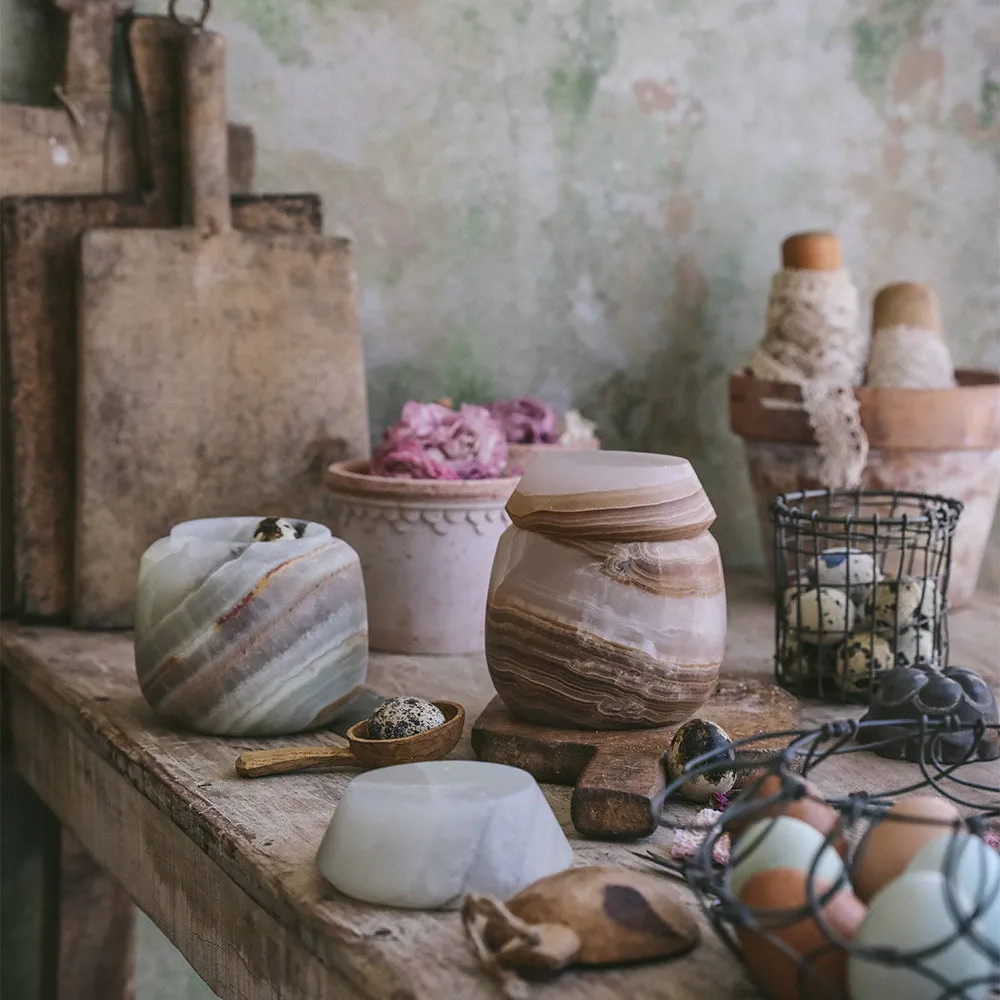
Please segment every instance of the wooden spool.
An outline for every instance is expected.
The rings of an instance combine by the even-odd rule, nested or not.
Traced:
[[[885,286],[878,292],[873,303],[872,324],[873,332],[895,326],[904,326],[941,333],[941,323],[938,297],[931,287],[922,283],[902,282]]]
[[[812,231],[790,235],[782,244],[782,266],[787,269],[823,271],[834,271],[843,268],[843,256],[840,241],[834,233],[823,231]]]

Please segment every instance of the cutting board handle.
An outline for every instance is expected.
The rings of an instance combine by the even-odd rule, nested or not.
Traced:
[[[55,5],[68,14],[65,58],[62,82],[62,97],[84,116],[99,110],[109,110],[112,84],[111,66],[116,16],[126,11],[131,5],[120,0],[55,0]]]
[[[192,27],[187,33],[184,50],[184,99],[185,221],[204,233],[228,232],[231,227],[228,174],[228,149],[225,70],[226,58],[225,39],[219,34]]]
[[[606,839],[629,839],[648,836],[655,831],[663,805],[666,780],[661,755],[653,753],[633,753],[598,748],[577,781],[571,800],[571,814],[574,827],[586,835]]]

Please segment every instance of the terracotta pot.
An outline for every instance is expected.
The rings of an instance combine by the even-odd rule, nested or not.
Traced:
[[[490,571],[498,539],[509,523],[504,507],[518,481],[517,477],[470,481],[434,481],[370,476],[368,460],[354,460],[331,465],[325,479],[335,498],[334,532],[354,548],[360,557],[368,605],[370,645],[374,650],[418,654],[455,654],[476,652],[483,648],[485,608]]]
[[[953,547],[949,599],[952,608],[966,604],[974,595],[1000,493],[1000,378],[993,372],[956,369],[957,387],[936,389],[857,388],[862,423],[869,438],[870,452],[862,483],[865,489],[892,489],[948,495],[962,501],[965,507],[958,524]],[[821,487],[816,445],[797,386],[753,378],[741,369],[730,376],[730,425],[744,440],[764,548],[769,565],[772,557],[769,505],[777,494]]]
[[[590,451],[599,450],[601,446],[599,440],[595,438],[591,441],[572,445],[564,445],[560,443],[542,444],[509,444],[507,471],[509,475],[520,475],[531,461],[539,455],[565,451]]]

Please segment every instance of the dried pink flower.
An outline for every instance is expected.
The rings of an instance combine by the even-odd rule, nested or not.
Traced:
[[[400,420],[386,430],[382,444],[375,449],[370,470],[375,475],[441,480],[494,478],[501,475],[507,462],[508,450],[502,427],[484,407],[464,404],[457,411],[436,403],[423,403],[411,401],[404,405]]]
[[[556,410],[530,395],[520,398],[497,401],[491,404],[489,408],[491,415],[501,422],[507,442],[521,444],[556,443],[559,439],[558,418]]]

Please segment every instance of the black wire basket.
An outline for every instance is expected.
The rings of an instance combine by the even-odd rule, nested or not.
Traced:
[[[710,824],[669,822],[676,829],[694,830],[703,839],[684,862],[653,848],[641,856],[687,882],[721,940],[747,965],[753,978],[775,1000],[983,1000],[1000,988],[1000,857],[997,838],[1000,809],[1000,770],[969,769],[970,762],[994,758],[1000,725],[994,722],[959,723],[957,719],[895,719],[888,740],[917,739],[929,749],[918,763],[893,766],[902,779],[897,787],[859,791],[838,797],[824,797],[808,776],[832,759],[876,749],[878,742],[868,730],[883,723],[842,719],[812,731],[794,730],[749,738],[694,759],[666,790],[668,798],[695,775],[717,773],[723,767],[750,776],[739,793]],[[776,880],[766,883],[768,851],[783,847],[768,840],[805,816],[811,830],[809,855],[795,859],[793,850],[782,849]],[[877,853],[888,842],[904,866],[873,892],[863,893],[860,882],[882,863]],[[913,793],[936,793],[937,815],[919,819],[890,808]],[[940,745],[956,728],[968,731],[970,751],[964,760],[946,762]],[[934,845],[907,856],[904,831],[918,828]],[[756,879],[742,877],[758,851],[763,853]],[[778,892],[779,904],[760,905],[763,890]],[[907,898],[935,892],[936,908]],[[760,743],[773,746],[776,739],[788,744],[761,757]],[[970,878],[969,857],[979,866]],[[900,909],[894,929],[892,907]]]
[[[883,672],[895,666],[944,668],[948,663],[947,597],[953,537],[963,506],[959,500],[919,493],[830,489],[781,494],[772,504],[776,601],[775,675],[779,684],[799,696],[816,697],[826,701],[868,704]]]

